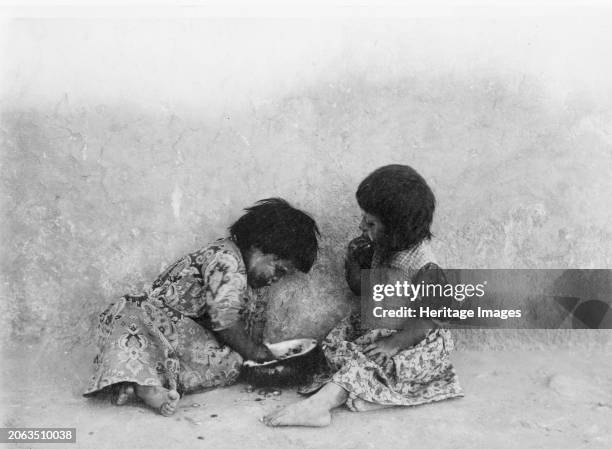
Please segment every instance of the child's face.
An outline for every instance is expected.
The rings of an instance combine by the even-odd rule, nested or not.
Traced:
[[[362,211],[362,219],[359,227],[362,232],[374,243],[380,244],[384,238],[384,226],[378,217],[375,216],[364,211]]]
[[[259,288],[273,284],[288,274],[293,274],[296,270],[292,262],[286,259],[282,259],[275,255],[263,253],[258,248],[252,248],[248,254],[246,262],[247,266],[247,277],[249,284],[254,288]]]

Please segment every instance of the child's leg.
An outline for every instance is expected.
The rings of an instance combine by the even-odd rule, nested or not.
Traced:
[[[164,416],[170,416],[175,413],[180,396],[176,390],[169,390],[165,388],[156,386],[149,386],[135,385],[135,391],[136,395],[151,407],[158,410]]]
[[[325,385],[321,390],[309,398],[302,401],[285,407],[264,417],[263,422],[269,426],[304,426],[321,427],[329,425],[331,421],[331,410],[345,403],[348,393],[340,386],[330,382]]]
[[[125,404],[134,394],[134,388],[133,383],[127,382],[123,382],[113,386],[113,391],[111,400],[113,404],[120,406]]]
[[[394,405],[389,405],[379,404],[371,402],[358,398],[347,401],[347,406],[351,411],[360,412],[373,411],[388,408],[394,407]]]

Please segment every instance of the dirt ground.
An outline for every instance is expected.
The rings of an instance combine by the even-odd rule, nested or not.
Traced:
[[[454,361],[465,391],[465,398],[419,407],[360,413],[339,409],[334,412],[332,425],[326,428],[268,428],[258,421],[266,412],[300,399],[294,389],[283,389],[279,396],[266,396],[263,391],[248,392],[245,384],[185,396],[175,416],[165,419],[137,403],[117,408],[103,399],[85,399],[80,396],[87,378],[89,354],[81,349],[57,353],[27,347],[4,355],[2,367],[3,386],[1,398],[4,427],[77,427],[77,444],[7,444],[5,447],[114,449],[265,448],[422,448],[597,448],[612,449],[612,356],[603,353],[563,350],[507,352],[483,351],[454,353]]]

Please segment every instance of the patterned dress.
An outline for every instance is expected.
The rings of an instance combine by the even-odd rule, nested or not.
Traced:
[[[432,330],[417,344],[400,352],[380,365],[368,358],[363,352],[366,347],[380,339],[394,334],[396,330],[362,328],[358,315],[352,315],[339,323],[329,334],[323,342],[323,350],[331,372],[321,376],[310,385],[299,391],[306,394],[316,391],[327,382],[332,382],[344,388],[349,394],[346,404],[349,409],[354,410],[353,401],[358,398],[375,404],[413,406],[463,396],[463,392],[449,357],[450,353],[453,349],[453,341],[449,330],[438,327]],[[413,281],[422,267],[436,266],[428,241],[413,250],[393,253],[386,261],[382,261],[379,254],[375,253],[372,260],[372,269],[392,268],[399,271],[405,278]]]
[[[140,295],[126,295],[110,306],[100,315],[96,331],[98,353],[94,360],[94,372],[84,396],[88,396],[118,382],[134,382],[141,385],[158,386],[177,390],[182,393],[204,388],[227,385],[236,381],[243,361],[241,356],[229,347],[218,342],[213,333],[229,328],[239,321],[247,306],[248,296],[246,270],[239,248],[229,239],[221,239],[180,259],[167,268],[154,282],[149,290]]]

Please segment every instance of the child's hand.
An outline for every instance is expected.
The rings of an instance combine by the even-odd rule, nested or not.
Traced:
[[[363,352],[373,361],[380,365],[384,364],[387,360],[396,355],[401,349],[396,345],[391,337],[386,337],[378,340],[374,343],[366,347]]]
[[[348,245],[347,249],[346,264],[354,263],[362,269],[370,269],[373,255],[373,249],[372,242],[366,237],[362,235],[351,240]]]
[[[257,361],[255,362],[261,363],[269,361],[276,360],[276,356],[274,356],[267,346],[263,345],[256,346],[256,348],[252,356],[252,360]]]

